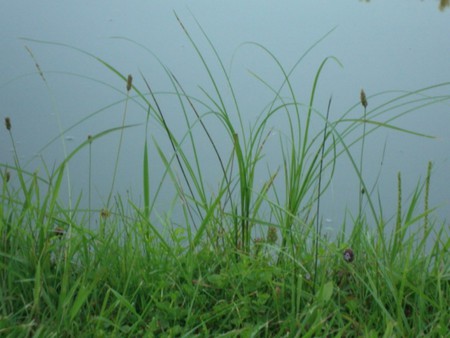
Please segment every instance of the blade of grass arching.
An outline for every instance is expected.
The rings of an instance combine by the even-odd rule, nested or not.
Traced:
[[[202,208],[207,209],[208,201],[205,185],[203,177],[204,167],[201,165],[197,148],[197,143],[194,137],[194,128],[198,122],[204,130],[215,151],[223,170],[224,178],[228,183],[228,176],[225,171],[222,161],[215,145],[207,129],[203,122],[203,118],[210,114],[217,116],[214,112],[210,111],[202,116],[199,115],[190,96],[188,96],[174,74],[167,70],[167,73],[173,86],[185,119],[187,130],[184,137],[179,141],[179,145],[187,143],[184,141],[189,139],[194,159],[193,160],[187,157],[184,151],[180,151],[180,156],[183,160],[185,166],[197,194],[197,200],[195,203],[202,206]],[[188,103],[188,104],[194,112],[197,118],[193,123],[191,123],[183,97]]]
[[[429,105],[450,100],[450,96],[429,96],[422,93],[443,87],[449,86],[450,82],[424,87],[414,91],[408,91],[390,90],[371,95],[368,98],[375,100],[376,97],[392,94],[401,93],[393,98],[383,102],[369,111],[367,115],[373,119],[389,112],[390,118],[385,122],[390,122],[404,115]],[[412,104],[423,102],[426,101],[426,103],[406,110],[401,113],[396,114],[392,114],[393,110]],[[351,113],[354,109],[360,105],[360,100],[352,106],[342,115],[342,119],[346,118],[347,115]],[[407,101],[403,101],[405,98],[419,96],[419,99],[412,99]]]
[[[125,82],[128,80],[126,76],[121,73],[114,67],[110,64],[104,60],[80,48],[75,47],[64,43],[41,40],[26,38],[21,37],[21,40],[27,41],[40,44],[44,44],[62,47],[66,48],[71,49],[87,56],[95,60],[100,63],[120,78]],[[139,89],[133,85],[132,86],[133,90],[135,91],[139,98],[140,98],[145,102],[146,106],[151,106],[150,102],[147,99],[143,93],[139,91]],[[116,91],[122,93],[121,89]],[[112,87],[108,84],[104,84],[110,87]],[[157,121],[161,122],[160,120]],[[97,81],[99,80],[94,80]]]
[[[61,137],[60,139],[62,144],[64,157],[66,158],[68,154],[67,150],[66,141],[62,133],[63,129],[62,125],[61,116],[56,104],[56,100],[51,89],[49,84],[46,79],[43,72],[36,59],[33,53],[29,47],[25,46],[25,47],[33,61],[35,62],[35,66],[39,75],[42,79],[48,92],[51,99],[52,108],[57,118],[57,122]],[[66,172],[67,179],[68,199],[69,209],[71,209],[72,197],[72,188],[70,178],[70,171],[68,166]]]
[[[183,206],[183,211],[187,211],[187,213],[192,222],[194,229],[198,230],[194,217],[188,203],[187,197],[180,183],[175,174],[171,168],[170,164],[172,160],[169,161],[157,142],[154,140],[155,147],[166,169],[164,175],[168,174],[170,177],[177,192],[177,193],[181,200],[182,208]],[[189,222],[186,215],[186,226],[188,235],[189,243],[192,243],[192,233],[190,225],[189,227]],[[175,157],[173,155],[172,159]],[[195,203],[197,207],[199,206]]]
[[[430,105],[450,100],[450,96],[444,97],[430,97],[420,98],[420,100],[410,100],[405,102],[401,101],[414,95],[423,95],[422,92],[423,92],[441,87],[450,85],[450,83],[446,83],[427,87],[415,91],[404,94],[404,91],[401,91],[401,95],[387,101],[379,105],[367,112],[367,118],[373,121],[374,117],[379,117],[385,113],[390,113],[390,118],[383,122],[376,122],[380,124],[375,126],[372,129],[367,131],[366,135],[370,134],[379,128],[384,126],[384,124],[389,125],[393,121],[407,114]],[[341,133],[343,139],[347,139],[349,134],[358,126],[358,119],[347,119],[346,117],[354,108],[359,106],[361,102],[358,102],[345,112],[339,121],[343,121],[352,122],[349,126],[344,129]],[[392,111],[410,104],[423,101],[426,100],[427,102],[423,104],[414,106],[399,113],[392,114]],[[374,98],[378,96],[394,93],[400,91],[386,91],[378,94],[372,95],[368,98]],[[350,147],[359,142],[363,138],[361,136],[346,146]],[[381,108],[385,109],[377,113]],[[339,155],[346,151],[342,150]],[[396,106],[392,106],[395,102]],[[397,126],[391,129],[398,128]],[[399,128],[399,131],[404,131]]]
[[[84,141],[71,152],[67,155],[67,156],[59,165],[54,172],[59,174],[59,171],[78,153],[87,145],[95,140],[113,132],[120,131],[120,130],[135,127],[141,125],[139,124],[129,124],[131,125],[126,125],[122,127],[116,127],[107,129],[92,136]]]
[[[183,165],[181,161],[178,149],[179,149],[178,142],[175,146],[176,141],[165,120],[164,116],[162,112],[151,88],[145,77],[140,73],[146,85],[149,92],[152,97],[156,107],[157,112],[158,112],[162,122],[164,129],[166,132],[174,152],[175,158],[182,173],[184,180],[193,199],[195,196],[189,180],[187,176]],[[198,205],[199,204],[195,204],[198,214],[201,218],[202,213]],[[190,209],[188,209],[191,216],[191,220],[195,226],[196,222],[191,213]],[[189,203],[185,206],[189,208]]]
[[[227,115],[227,110],[223,99],[217,83],[207,63],[200,50],[176,13],[175,11],[174,14],[185,34],[188,38],[200,59],[202,64],[206,71],[214,88],[214,90],[218,98],[219,102],[211,97],[210,98],[211,100],[226,117]],[[234,90],[229,77],[226,71],[223,63],[216,49],[206,33],[196,18],[194,17],[198,27],[207,41],[211,49],[215,55],[217,61],[221,68],[231,94],[232,99],[236,110],[240,125],[241,131],[244,138],[245,136],[245,132],[242,121],[238,103]],[[229,131],[234,135],[234,127]]]
[[[244,250],[246,246],[245,242],[249,241],[248,226],[248,222],[250,199],[249,185],[251,178],[247,177],[248,173],[244,160],[245,159],[242,152],[240,143],[237,140],[237,135],[231,122],[228,117],[227,110],[216,81],[205,59],[189,33],[182,23],[176,13],[174,13],[180,25],[200,58],[201,62],[209,77],[219,102],[213,98],[204,90],[202,90],[219,110],[227,128],[234,141],[235,154],[241,153],[237,156],[238,162],[240,182],[241,210],[241,232]],[[240,123],[244,145],[246,144],[245,140],[246,136],[241,118],[237,101],[231,82],[220,57],[211,41],[197,20],[197,24],[216,56],[217,61],[221,67],[230,91]],[[235,151],[239,148],[238,152]]]
[[[123,128],[120,130],[120,134],[118,146],[116,153],[116,157],[114,165],[112,182],[111,185],[110,191],[106,204],[106,208],[109,209],[110,202],[114,191],[115,182],[118,168],[118,166],[123,140],[124,129]],[[124,127],[125,123],[128,105],[130,88],[131,90],[132,86],[132,76],[128,75],[126,88],[127,90],[125,104],[122,117],[122,121],[121,126]]]
[[[345,152],[350,160],[360,182],[362,182],[362,187],[364,191],[368,191],[364,181],[354,159],[350,152],[349,147],[357,142],[362,138],[359,138],[348,145],[344,141],[346,134],[339,133],[335,128],[336,125],[345,122],[351,122],[353,126],[358,123],[363,122],[361,119],[347,119],[343,118],[345,119],[340,119],[334,124],[333,128],[333,132],[335,133],[340,144],[342,144],[343,148],[338,154],[338,156]],[[408,129],[400,128],[392,125],[387,122],[381,122],[369,120],[365,120],[365,123],[375,125],[375,127],[367,132],[366,135],[381,127],[391,129],[409,134],[430,138],[432,138],[432,136],[421,133],[415,132]],[[372,199],[371,199],[370,195],[367,195],[368,202],[373,216],[377,224],[379,224],[376,214]]]
[[[293,88],[289,79],[290,74],[286,72],[280,61],[278,59],[269,49],[258,43],[250,42],[246,44],[254,45],[261,49],[268,54],[278,67],[281,72],[283,76],[283,82],[278,91],[276,91],[269,87],[275,94],[274,98],[270,107],[268,108],[271,112],[278,98],[281,98],[281,91],[285,84],[287,85],[290,95],[290,99],[292,99],[292,102],[297,103],[296,96]],[[297,126],[296,130],[294,130],[292,122],[288,111],[287,110],[289,121],[290,133],[292,142],[295,142],[295,136],[298,132],[299,136],[299,142],[301,137],[302,129],[299,116],[300,115],[298,105],[294,103],[295,115],[297,118]],[[295,68],[295,67],[299,62],[291,69],[291,73]],[[282,98],[280,102],[284,102]]]
[[[181,95],[178,89],[178,87],[181,88],[181,86],[174,76],[167,68],[159,58],[150,50],[145,46],[127,38],[119,37],[114,37],[112,38],[121,39],[130,42],[142,48],[153,56],[158,62],[164,70],[168,76],[172,83],[176,93],[170,93],[177,96],[180,101],[181,108],[185,114],[186,119],[187,118],[187,114],[183,103],[181,99]],[[201,188],[196,190],[199,192],[203,201],[205,202],[204,194],[205,188],[204,190],[203,183],[201,177],[201,171],[199,168],[198,162],[196,162],[198,170],[197,171],[199,174],[195,181],[197,188],[199,187]],[[156,116],[160,119],[158,120],[166,131],[168,131],[167,125],[160,111],[156,110]],[[191,133],[188,134],[191,139],[191,143],[194,148],[194,155],[197,160],[195,145],[195,142],[193,141]],[[187,95],[183,95],[188,99],[191,106],[193,106],[192,100]],[[185,165],[189,166],[189,161],[184,160]],[[150,93],[155,101],[155,96],[152,91]],[[178,82],[178,86],[175,84],[174,79]],[[150,103],[144,98],[148,105],[150,106]],[[188,128],[190,131],[190,126],[188,122]],[[170,141],[175,141],[169,137]],[[196,177],[191,175],[191,179],[192,178]],[[192,170],[191,174],[194,172]],[[157,109],[159,108],[157,105]]]
[[[105,106],[100,109],[95,111],[87,116],[81,119],[77,122],[63,130],[62,133],[59,133],[49,141],[36,152],[38,155],[33,156],[25,165],[29,165],[38,156],[40,157],[43,152],[47,149],[56,141],[63,135],[67,134],[68,132],[94,116],[104,111],[106,111],[110,108],[118,104],[123,102],[123,100],[121,100]]]
[[[293,125],[291,114],[289,114],[289,106],[296,106],[297,104],[296,102],[290,103],[286,102],[286,100],[281,94],[280,90],[281,92],[282,86],[278,91],[273,88],[268,82],[258,75],[250,70],[249,71],[250,75],[254,77],[266,87],[275,95],[267,107],[268,114],[272,115],[280,109],[284,109],[288,120],[288,124],[290,133],[290,135],[294,135]],[[275,105],[278,100],[282,103],[276,107]],[[301,128],[299,128],[299,137],[301,137]],[[297,106],[295,110],[298,110]]]
[[[241,221],[242,235],[247,238],[243,238],[243,246],[246,246],[245,242],[249,241],[249,231],[248,226],[249,210],[251,198],[251,189],[253,180],[254,166],[249,166],[252,150],[248,150],[247,156],[245,157],[241,147],[246,148],[247,143],[246,139],[246,135],[241,118],[237,101],[231,82],[220,57],[217,51],[209,38],[201,26],[198,21],[196,21],[205,38],[209,44],[216,57],[218,63],[221,67],[229,88],[237,113],[239,119],[242,132],[243,146],[237,141],[236,143],[237,135],[228,117],[224,101],[220,92],[216,81],[207,63],[196,44],[189,33],[184,26],[179,18],[175,13],[176,18],[196,51],[210,79],[218,98],[219,102],[207,94],[205,90],[202,90],[213,103],[217,106],[226,125],[230,134],[234,140],[234,145],[235,151],[238,147],[241,154],[238,158],[239,175],[241,184]]]
[[[400,132],[417,136],[433,139],[435,138],[434,136],[418,132],[408,129],[398,127],[393,125],[388,122],[382,122],[371,120],[365,119],[367,120],[359,119],[341,119],[340,118],[339,123],[347,122],[362,123],[364,122],[368,124],[377,126],[378,127],[371,130],[373,131],[379,128],[380,127],[394,130]],[[371,132],[372,131],[367,131],[366,135]]]
[[[202,127],[202,128],[207,136],[210,143],[215,153],[221,167],[224,178],[226,180],[226,184],[230,201],[231,201],[231,205],[233,206],[232,196],[230,191],[229,188],[230,185],[227,173],[221,157],[214,141],[212,137],[199,114],[192,101],[186,93],[185,91],[175,76],[171,73],[173,79],[178,86],[191,107]]]
[[[173,87],[185,120],[186,126],[186,131],[185,135],[179,143],[180,145],[188,143],[183,140],[189,140],[189,146],[191,147],[193,159],[188,160],[185,165],[193,169],[188,169],[189,171],[195,187],[199,202],[202,206],[207,204],[206,191],[199,159],[196,142],[194,136],[194,127],[198,122],[203,123],[201,119],[199,118],[193,122],[189,118],[186,104],[182,98],[185,97],[192,109],[193,105],[188,96],[184,93],[180,92],[182,89],[179,83],[171,72],[167,70],[168,75]],[[197,113],[195,107],[193,112]]]
[[[415,110],[422,108],[431,104],[448,101],[450,100],[450,95],[442,96],[429,96],[422,93],[443,87],[450,87],[450,82],[424,87],[413,91],[402,91],[396,90],[384,91],[369,97],[374,98],[378,96],[397,93],[401,94],[380,104],[370,111],[376,117],[377,117],[383,114],[388,113],[395,109],[407,106],[407,105],[425,102],[420,105],[416,105],[409,109],[408,109],[401,113],[393,115],[387,122],[389,122],[398,118]],[[404,102],[403,100],[409,98],[412,97],[414,98]],[[418,100],[414,97],[419,96]],[[350,110],[354,108],[353,106]]]
[[[142,48],[149,53],[155,58],[165,71],[172,83],[175,90],[173,94],[177,96],[180,102],[180,105],[185,115],[186,121],[188,125],[188,129],[190,130],[191,128],[187,118],[187,113],[182,100],[181,101],[181,97],[185,97],[188,101],[195,114],[197,115],[199,121],[202,125],[203,129],[208,133],[193,103],[194,98],[189,97],[185,92],[179,82],[175,77],[173,73],[171,73],[159,58],[151,51],[146,47],[134,41],[127,38],[115,37],[116,38],[125,40],[134,44]],[[197,153],[195,148],[195,144],[192,135],[189,131],[188,135],[190,137],[193,148],[194,154],[196,161],[197,170],[198,174],[196,179],[194,180],[196,184],[197,189],[203,202],[206,203],[203,184],[201,174],[202,171],[198,162],[197,157]],[[185,165],[189,166],[189,161],[185,161]],[[163,126],[164,128],[164,122],[160,121]],[[180,90],[184,93],[181,96]],[[219,151],[215,150],[217,155]],[[199,102],[204,105],[204,103],[200,101]],[[191,178],[195,178],[192,175]],[[213,144],[214,148],[216,146]]]
[[[342,134],[336,130],[336,125],[341,122],[338,119],[338,121],[329,125],[333,133],[338,141],[342,145],[343,149],[337,156],[345,152],[358,178],[362,184],[363,189],[368,192],[367,187],[361,175],[357,164],[353,156],[350,151],[349,147],[344,140]],[[372,200],[370,196],[367,196],[367,200],[373,217],[378,227],[380,223]]]
[[[269,109],[270,112],[277,99],[278,98],[282,99],[280,94],[283,88],[286,84],[290,87],[289,79],[292,74],[303,60],[311,51],[334,31],[336,28],[335,26],[321,37],[314,43],[298,58],[296,62],[286,74],[283,69],[284,79],[278,90],[274,90],[271,86],[268,86],[275,94],[272,105]],[[264,50],[274,59],[278,66],[282,68],[276,57],[265,47],[257,43],[251,42],[247,42],[242,45],[249,44],[254,45]],[[293,92],[291,87],[289,89],[292,95]],[[293,95],[292,98],[296,98]],[[298,136],[301,137],[301,134]],[[300,132],[300,127],[299,130]]]
[[[244,234],[248,234],[248,224],[250,200],[251,200],[250,190],[252,179],[252,170],[249,171],[244,161],[245,157],[241,155],[238,159],[238,163],[241,186],[241,214],[241,229],[247,229],[242,231],[242,236],[247,236]],[[181,21],[175,13],[176,17],[192,44],[209,76],[220,102],[216,100],[203,89],[201,88],[202,92],[209,98],[221,113],[220,115],[227,128],[230,135],[234,139],[236,139],[237,133],[236,133],[232,124],[228,117],[227,111],[216,81],[211,72],[209,67],[199,49],[188,32],[185,28]],[[196,21],[205,38],[216,56],[217,61],[221,67],[229,88],[237,113],[242,133],[244,148],[246,144],[246,134],[244,130],[239,109],[233,87],[220,57],[217,51],[198,21]],[[240,149],[240,153],[243,155],[240,143],[233,142],[235,151],[237,145]],[[243,239],[244,243],[248,239]]]
[[[314,105],[314,101],[317,88],[318,81],[320,77],[323,68],[328,61],[331,60],[335,61],[339,66],[344,67],[337,58],[333,56],[329,56],[324,59],[320,65],[316,73],[311,91],[309,105],[306,120],[305,128],[305,132],[303,140],[303,147],[301,153],[301,161],[303,161],[306,156],[306,149],[308,142],[308,136],[310,127],[310,123],[312,111]]]

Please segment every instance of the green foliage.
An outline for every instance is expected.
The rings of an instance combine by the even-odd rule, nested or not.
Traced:
[[[392,123],[403,115],[450,98],[432,95],[432,91],[449,83],[398,94],[369,109],[372,97],[363,97],[363,117],[351,117],[359,103],[333,120],[315,105],[320,76],[326,64],[340,61],[330,56],[320,63],[306,104],[299,100],[290,77],[310,49],[288,70],[263,46],[252,43],[245,46],[258,48],[271,57],[283,76],[283,83],[278,89],[253,72],[255,79],[272,93],[267,106],[248,128],[229,75],[208,36],[201,30],[216,59],[225,81],[225,90],[190,34],[179,21],[209,77],[213,92],[202,89],[205,99],[195,98],[186,93],[180,81],[161,63],[173,87],[170,94],[178,104],[187,128],[183,136],[176,135],[166,119],[166,112],[145,76],[143,90],[110,64],[86,52],[64,45],[93,58],[120,78],[125,94],[122,125],[91,136],[70,152],[54,170],[43,175],[26,171],[15,149],[11,119],[6,125],[14,149],[13,164],[0,163],[2,187],[0,202],[0,336],[159,336],[163,337],[182,336],[444,336],[449,330],[450,272],[448,226],[432,220],[428,202],[431,171],[431,163],[424,182],[419,182],[407,203],[403,205],[401,179],[399,173],[398,204],[392,236],[388,234],[386,221],[363,177],[364,139],[381,127],[420,136],[425,135],[396,126]],[[75,155],[101,138],[112,133],[119,133],[119,143],[109,196],[102,210],[92,210],[89,178],[89,211],[79,209],[81,197],[68,207],[61,201],[60,190],[68,165]],[[331,181],[336,163],[343,155],[349,160],[360,183],[359,210],[351,225],[344,223],[334,240],[320,236],[320,214],[314,212]],[[117,174],[124,129],[134,127],[126,124],[126,114],[131,100],[146,112],[142,165],[142,206],[119,196],[111,198]],[[279,138],[281,164],[269,169],[261,185],[256,178],[263,170],[266,143],[273,127],[271,122],[284,115],[287,121],[287,132]],[[199,146],[205,134],[222,175],[214,190],[206,181]],[[174,206],[182,211],[183,225],[174,225],[169,208],[163,216],[155,211],[155,201],[160,198],[164,183],[170,183],[175,192]],[[151,146],[156,151],[164,172],[162,180],[156,183],[149,166]],[[160,140],[148,141],[155,127],[166,132],[172,150],[167,152]],[[227,139],[218,141],[207,129],[206,118],[222,126]],[[316,119],[326,127],[316,133],[311,126]],[[350,249],[354,257],[344,260],[343,253]],[[50,85],[39,68],[38,72],[50,91]],[[361,144],[359,158],[352,150]],[[420,199],[424,194],[425,210],[421,210]],[[91,230],[91,219],[100,225]],[[69,130],[60,130],[59,139]]]

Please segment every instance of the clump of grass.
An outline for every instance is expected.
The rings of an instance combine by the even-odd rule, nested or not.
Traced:
[[[125,76],[110,64],[84,51],[120,78],[125,105],[121,125],[90,136],[64,158],[56,168],[41,175],[27,171],[20,164],[15,149],[13,164],[1,163],[2,191],[0,202],[0,299],[0,334],[12,336],[219,336],[444,336],[448,331],[449,275],[448,251],[450,244],[446,226],[430,218],[432,211],[428,205],[431,168],[429,164],[425,183],[418,183],[405,209],[403,204],[401,178],[398,174],[398,204],[393,233],[389,241],[384,216],[377,212],[363,177],[364,139],[381,127],[421,136],[425,135],[395,126],[393,122],[404,114],[450,98],[432,95],[432,90],[449,84],[438,85],[391,97],[370,109],[363,90],[359,102],[341,115],[330,114],[330,105],[323,107],[315,102],[321,72],[329,62],[341,63],[331,56],[320,63],[306,103],[299,100],[290,78],[309,50],[288,70],[263,46],[253,43],[245,46],[258,48],[271,57],[284,79],[278,88],[256,74],[252,74],[272,95],[266,108],[248,129],[231,80],[212,42],[199,26],[215,57],[225,80],[225,88],[221,88],[218,78],[190,34],[177,18],[209,77],[212,91],[202,89],[203,99],[190,96],[176,77],[162,64],[172,85],[171,97],[179,103],[179,113],[186,123],[186,133],[180,137],[174,133],[159,94],[143,75],[144,90],[136,86],[131,75]],[[87,146],[89,153],[89,176],[91,172],[91,150],[97,140],[112,133],[120,133],[108,202],[99,210],[91,209],[91,181],[89,177],[88,216],[79,208],[81,197],[72,206],[66,207],[58,196],[68,163]],[[336,162],[343,156],[348,158],[360,183],[359,208],[353,223],[336,230],[336,240],[321,236],[320,199],[330,184]],[[132,100],[146,112],[146,121],[143,145],[142,184],[143,206],[113,193],[123,137],[128,104]],[[279,137],[282,162],[273,168],[266,166],[267,176],[259,186],[255,177],[264,170],[265,145],[274,127],[271,122],[285,115],[287,133]],[[199,157],[201,139],[198,127],[205,134],[223,175],[212,191],[206,189],[205,168]],[[175,188],[174,206],[183,212],[182,224],[176,224],[169,209],[166,214],[157,213],[154,207],[165,181]],[[148,164],[151,147],[156,151],[164,174],[160,182],[155,182]],[[163,129],[170,143],[170,150],[164,149],[161,140],[148,141],[154,127]],[[207,121],[221,125],[227,138],[220,138],[221,151],[217,148],[218,136],[210,134]],[[361,103],[364,109],[363,119],[348,117]],[[425,185],[425,212],[419,212],[419,202]],[[314,119],[323,122],[323,128],[315,133],[311,126]],[[14,147],[10,118],[4,121]],[[436,241],[427,248],[427,236],[432,232]],[[361,144],[359,159],[351,151]],[[424,234],[413,227],[423,223]],[[92,228],[91,217],[100,225]],[[345,227],[351,226],[351,233],[347,236]],[[368,208],[362,202],[362,189]]]

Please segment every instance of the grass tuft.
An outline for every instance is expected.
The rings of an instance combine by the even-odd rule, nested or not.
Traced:
[[[43,163],[44,171],[30,171],[19,162],[10,117],[4,119],[13,149],[12,159],[1,161],[0,230],[0,336],[306,336],[446,336],[449,330],[450,274],[448,224],[435,219],[429,200],[432,166],[430,161],[424,182],[418,181],[410,197],[406,200],[399,172],[396,216],[384,215],[381,197],[375,196],[376,186],[368,186],[364,174],[365,138],[383,128],[417,137],[429,136],[395,125],[396,120],[405,115],[450,99],[433,92],[448,87],[450,83],[439,84],[409,92],[385,92],[367,97],[362,89],[359,101],[342,113],[330,113],[331,103],[318,102],[319,79],[326,65],[342,66],[337,58],[330,56],[320,62],[309,92],[300,95],[290,78],[312,47],[290,68],[285,68],[273,53],[257,43],[246,43],[240,48],[255,48],[270,57],[282,78],[282,85],[276,86],[251,70],[255,83],[268,90],[267,103],[255,120],[249,122],[239,102],[239,96],[214,45],[198,23],[198,27],[214,58],[212,65],[180,19],[176,17],[209,79],[209,88],[200,88],[200,98],[190,95],[176,76],[158,59],[172,87],[169,91],[157,92],[144,75],[142,88],[107,62],[85,51],[62,44],[28,40],[29,43],[51,44],[83,54],[107,69],[120,80],[120,88],[104,83],[122,95],[122,99],[91,114],[76,124],[60,131],[44,148],[78,125],[116,105],[123,106],[122,123],[118,126],[90,135],[69,153],[51,170]],[[337,163],[343,159],[350,161],[353,178],[359,182],[359,207],[356,215],[346,214],[341,228],[331,237],[323,236],[320,202],[332,181]],[[145,132],[142,143],[142,201],[115,193],[125,129],[136,126],[125,124],[130,102],[145,113]],[[92,166],[92,149],[98,139],[115,134],[119,139],[112,171],[112,179],[106,203],[96,207],[91,195],[93,173],[98,169]],[[82,194],[75,200],[64,203],[61,186],[71,161],[84,151],[88,151],[87,210],[81,208],[85,201]],[[182,131],[171,126],[165,97],[178,104],[177,108],[169,107]],[[37,72],[52,97],[50,77],[36,63]],[[278,158],[267,150],[274,134],[278,136]],[[209,163],[204,163],[204,144],[210,148]],[[207,179],[210,170],[218,171],[217,182]],[[150,160],[163,173],[159,176],[150,169]],[[163,194],[168,185],[173,191],[172,201]],[[166,210],[157,209],[156,202],[164,202]],[[148,49],[128,39],[123,39],[128,43]],[[155,137],[162,130],[166,140]],[[362,116],[355,113],[361,106],[364,110]],[[79,75],[90,81],[103,82]],[[213,71],[218,64],[219,74]]]

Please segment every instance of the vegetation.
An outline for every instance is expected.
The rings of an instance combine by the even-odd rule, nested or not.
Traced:
[[[224,90],[189,32],[180,24],[198,55],[211,82],[212,91],[202,89],[204,100],[186,94],[180,81],[161,63],[173,86],[172,95],[186,124],[185,135],[175,136],[160,100],[161,94],[155,93],[144,75],[145,87],[136,88],[132,77],[121,73],[110,64],[88,53],[121,79],[125,95],[122,125],[90,136],[64,158],[58,166],[42,175],[24,168],[15,149],[14,118],[5,118],[5,125],[15,151],[11,163],[1,163],[0,234],[0,335],[14,337],[151,336],[287,336],[444,336],[450,331],[450,275],[448,226],[434,219],[428,200],[432,166],[430,162],[425,180],[419,182],[406,202],[399,172],[397,214],[392,221],[382,213],[382,200],[364,180],[364,139],[382,127],[422,137],[428,136],[393,125],[394,121],[404,115],[450,98],[432,94],[436,89],[450,86],[446,83],[410,92],[388,92],[377,95],[384,101],[374,107],[369,106],[376,95],[368,96],[362,91],[360,101],[335,120],[330,119],[331,98],[325,112],[316,108],[315,98],[321,73],[326,64],[340,62],[330,56],[319,65],[307,104],[299,100],[290,77],[310,49],[288,71],[264,46],[251,44],[271,57],[285,80],[280,87],[274,87],[256,73],[252,75],[272,93],[267,106],[255,122],[248,127],[229,76],[215,48],[204,33],[227,85]],[[67,207],[60,195],[69,163],[77,153],[92,147],[99,139],[113,132],[120,135],[111,187],[107,201],[101,210],[91,209],[91,185],[89,181],[88,210],[81,209],[81,195]],[[124,133],[129,100],[139,104],[147,113],[142,160],[142,204],[113,194]],[[348,215],[334,239],[323,236],[319,199],[330,185],[336,163],[341,157],[349,160],[360,183],[358,215]],[[163,181],[171,183],[176,193],[175,204],[184,217],[182,224],[173,224],[169,209],[164,217],[156,214],[155,203],[161,195]],[[206,169],[199,153],[199,144],[207,138],[221,174],[212,191],[205,179]],[[270,166],[264,161],[266,143],[274,127],[287,131],[279,136],[280,162]],[[157,150],[164,173],[162,182],[153,182],[149,167],[149,150],[152,146]],[[171,152],[166,151],[159,140],[151,139],[150,121],[155,121],[170,141]],[[214,138],[205,121],[220,123],[227,136],[226,140]],[[38,72],[49,89],[46,77],[36,62]],[[284,127],[275,126],[274,119],[287,121]],[[262,184],[257,183],[264,172],[268,172]],[[324,126],[318,131],[311,126],[318,123]],[[98,228],[91,228],[93,219],[98,220]],[[60,138],[68,131],[61,128]]]

